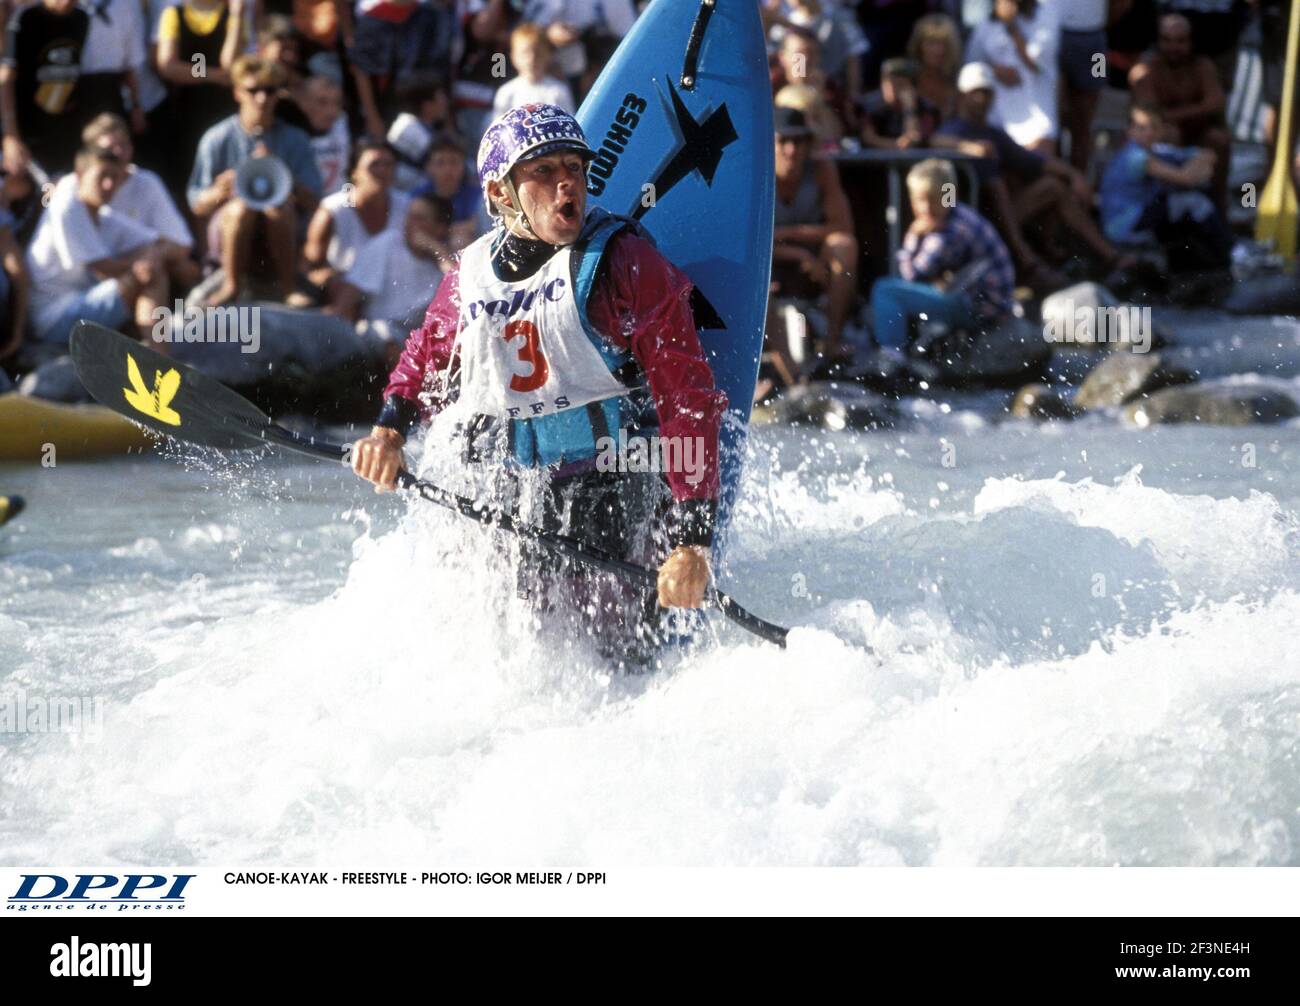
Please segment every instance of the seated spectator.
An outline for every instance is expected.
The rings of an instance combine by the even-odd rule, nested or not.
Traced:
[[[1061,284],[1061,278],[1048,269],[1030,248],[1024,230],[1040,217],[1050,223],[1058,221],[1082,240],[1108,270],[1132,263],[1106,241],[1089,214],[1093,195],[1083,175],[1066,162],[1054,156],[1034,153],[1017,144],[1005,131],[989,123],[990,108],[994,105],[995,74],[986,64],[972,63],[964,66],[959,77],[960,102],[957,116],[942,124],[931,141],[936,147],[953,149],[982,159],[976,168],[1002,234],[1029,284],[1048,287]]]
[[[919,98],[937,109],[941,121],[955,113],[957,98],[956,78],[963,61],[963,49],[958,27],[951,17],[943,14],[933,14],[922,17],[916,22],[907,46],[907,55],[918,68],[916,84]]]
[[[195,149],[206,131],[233,112],[230,71],[241,50],[244,23],[251,20],[253,6],[250,0],[232,0],[229,5],[222,0],[185,0],[164,10],[158,25],[157,72],[169,91],[166,128],[174,143],[160,171],[171,189],[178,191],[185,185],[185,159]],[[175,150],[183,151],[185,156],[176,156]]]
[[[82,131],[82,147],[109,151],[125,168],[109,203],[114,214],[124,217],[153,232],[166,253],[170,279],[178,289],[188,289],[198,281],[200,272],[198,264],[191,255],[193,239],[188,225],[157,174],[134,164],[134,147],[129,126],[121,116],[103,112]],[[58,181],[50,197],[50,204],[76,200],[79,186],[78,176],[71,173]]]
[[[913,218],[897,256],[900,278],[877,278],[871,290],[871,307],[875,339],[880,346],[895,351],[906,349],[911,337],[911,325],[920,317],[943,322],[955,328],[993,324],[1014,314],[1014,272],[1008,251],[992,225],[971,208],[947,198],[955,189],[956,177],[950,162],[931,158],[912,167],[906,180]]]
[[[785,34],[776,55],[776,62],[771,71],[774,94],[789,84],[799,84],[809,86],[816,90],[842,125],[856,120],[852,110],[848,108],[844,91],[835,80],[827,75],[821,65],[819,43],[803,28],[793,28]]]
[[[836,113],[830,108],[821,92],[806,84],[787,84],[778,91],[774,98],[774,107],[796,109],[802,112],[808,125],[814,132],[817,148],[821,152],[832,153],[840,149],[840,142],[844,133],[844,127]]]
[[[147,61],[145,42],[144,8],[139,0],[98,0],[87,5],[90,20],[80,67],[78,111],[88,119],[103,112],[130,116],[132,128],[137,132],[144,131],[146,124],[141,99],[139,75]],[[129,113],[123,102],[124,89],[131,96]]]
[[[394,185],[403,191],[410,192],[424,182],[427,163],[435,137],[439,135],[457,135],[452,110],[451,92],[443,82],[428,73],[414,75],[397,86],[397,101],[399,112],[388,129],[387,140],[398,159]]]
[[[1197,54],[1207,57],[1214,63],[1221,88],[1226,92],[1231,92],[1234,82],[1241,35],[1255,13],[1261,13],[1264,8],[1288,10],[1292,5],[1284,0],[1276,2],[1253,0],[1160,0],[1162,12],[1182,15],[1188,22],[1191,32],[1193,49]]]
[[[385,136],[385,119],[394,112],[395,84],[418,70],[434,73],[447,81],[456,31],[455,16],[451,6],[407,0],[356,0],[353,43],[348,52],[366,132],[375,137]]]
[[[8,207],[8,200],[0,193],[0,365],[17,354],[24,341],[27,318],[29,283],[23,252],[14,235],[15,218]]]
[[[310,142],[304,131],[275,120],[275,109],[284,80],[284,69],[257,56],[242,56],[231,71],[239,112],[212,127],[201,139],[186,194],[195,215],[209,222],[210,248],[217,248],[225,278],[207,301],[215,306],[238,296],[241,284],[253,274],[273,276],[281,297],[286,299],[294,289],[299,214],[310,214],[317,205],[321,184]],[[236,171],[249,159],[270,154],[284,162],[294,179],[291,195],[283,204],[258,211],[249,205],[235,191]]]
[[[444,134],[435,138],[425,168],[427,179],[412,192],[416,195],[432,195],[446,200],[452,205],[451,244],[455,251],[461,251],[487,229],[482,220],[483,202],[480,187],[476,178],[471,173],[462,141],[456,136]]]
[[[1131,109],[1127,143],[1117,151],[1103,175],[1100,190],[1102,218],[1107,237],[1116,242],[1135,242],[1150,234],[1168,251],[1170,268],[1179,271],[1224,269],[1229,265],[1232,239],[1227,223],[1204,191],[1214,172],[1215,156],[1208,148],[1178,148],[1156,141],[1163,125],[1158,109],[1137,105]]]
[[[862,143],[868,147],[886,149],[902,149],[925,146],[939,121],[938,109],[917,94],[916,85],[918,69],[912,61],[904,58],[894,58],[884,62],[881,69],[881,88],[862,98]]]
[[[776,296],[812,299],[827,295],[827,331],[823,354],[831,359],[842,355],[840,345],[844,324],[855,295],[858,246],[848,200],[841,186],[835,164],[825,160],[814,160],[811,156],[814,134],[799,110],[782,108],[776,110],[776,180],[775,225],[772,275]]]
[[[336,286],[329,311],[355,322],[361,318],[374,322],[392,322],[404,336],[410,327],[416,326],[433,298],[445,272],[452,264],[449,238],[451,209],[447,201],[435,196],[414,196],[403,227],[384,231],[361,249],[348,273]]]
[[[991,16],[976,26],[971,35],[966,52],[966,61],[984,63],[992,68],[995,79],[995,97],[990,121],[1004,129],[1021,146],[1045,154],[1055,153],[1059,131],[1058,98],[1060,25],[1054,10],[1035,0],[995,0]]]
[[[1142,59],[1130,72],[1129,81],[1135,103],[1157,108],[1170,129],[1169,142],[1178,145],[1204,147],[1213,151],[1216,161],[1210,192],[1221,212],[1225,209],[1230,137],[1224,118],[1227,101],[1212,60],[1194,53],[1190,23],[1181,15],[1173,14],[1162,17],[1159,22],[1156,51]]]
[[[17,9],[8,22],[3,60],[0,64],[0,124],[2,128],[5,169],[16,174],[30,169],[39,184],[70,170],[76,153],[81,129],[88,117],[79,110],[77,85],[85,39],[89,28],[89,15],[72,0],[44,0]]]
[[[885,59],[899,55],[928,8],[936,6],[935,0],[861,0],[856,5],[858,19],[868,42],[868,50],[863,61],[863,86],[871,88],[878,86],[880,69]]]
[[[292,93],[293,102],[283,102],[277,108],[277,115],[286,122],[303,130],[309,138],[322,184],[322,196],[338,192],[346,182],[345,172],[350,160],[351,138],[346,115],[342,88],[336,80],[324,75],[312,75],[302,80]]]
[[[147,339],[155,324],[154,308],[168,306],[167,259],[176,252],[166,250],[153,231],[112,210],[109,204],[127,175],[127,165],[108,150],[97,147],[83,148],[75,158],[76,198],[51,203],[42,216],[26,256],[31,280],[31,323],[37,343],[61,345],[66,343],[77,320],[86,319],[116,328],[134,320],[140,339]],[[166,343],[152,347],[165,353]]]
[[[493,115],[498,116],[517,106],[532,103],[553,104],[572,114],[577,110],[569,84],[550,75],[553,49],[540,26],[526,21],[511,32],[510,59],[517,76],[503,84],[497,91],[493,103]]]
[[[329,290],[335,277],[341,276],[351,269],[360,251],[381,233],[402,230],[411,197],[391,187],[396,159],[384,142],[366,138],[357,143],[349,176],[351,184],[347,189],[323,198],[309,225],[304,255],[312,282]]]

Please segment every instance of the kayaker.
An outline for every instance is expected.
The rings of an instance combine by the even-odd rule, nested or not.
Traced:
[[[540,579],[578,585],[565,601],[595,620],[586,629],[634,662],[652,653],[659,640],[657,607],[699,607],[707,585],[718,488],[718,432],[727,397],[717,389],[697,333],[690,305],[691,281],[658,253],[648,236],[633,220],[586,207],[586,167],[593,154],[576,119],[557,106],[537,103],[514,108],[491,123],[479,148],[478,169],[488,210],[498,225],[463,251],[430,305],[423,326],[411,334],[385,391],[385,405],[370,435],[353,444],[353,469],[381,489],[392,489],[403,460],[401,448],[415,425],[449,406],[457,409],[456,431],[467,463],[492,466],[514,487],[528,481],[523,472],[540,473],[540,502],[530,519],[634,562],[658,567],[658,592],[633,590],[535,554],[523,565],[530,595]],[[677,446],[677,460],[694,455],[696,464],[657,465],[648,473],[627,458],[610,459],[609,445],[637,442]]]

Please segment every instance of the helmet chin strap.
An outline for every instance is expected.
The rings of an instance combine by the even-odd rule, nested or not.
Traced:
[[[502,183],[511,200],[511,205],[498,204],[498,208],[506,221],[508,230],[513,223],[524,231],[524,236],[537,240],[542,240],[535,230],[522,208],[522,201],[512,179],[508,175]]]

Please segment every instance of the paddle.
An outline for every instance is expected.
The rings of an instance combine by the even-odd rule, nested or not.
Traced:
[[[1282,102],[1277,128],[1277,144],[1275,160],[1258,205],[1255,235],[1258,240],[1272,242],[1280,255],[1289,262],[1295,257],[1297,241],[1297,227],[1300,215],[1292,170],[1293,118],[1296,95],[1297,62],[1300,58],[1300,0],[1292,0],[1287,40]]]
[[[247,449],[269,444],[335,462],[345,461],[350,448],[312,437],[306,437],[279,426],[248,400],[213,379],[98,324],[83,320],[74,325],[69,348],[79,377],[92,396],[102,404],[153,431],[196,444],[223,449]],[[401,471],[397,482],[425,498],[480,522],[547,545],[579,561],[624,576],[638,584],[654,587],[657,582],[657,573],[566,536],[542,530]],[[753,615],[721,591],[712,590],[711,599],[729,619],[759,637],[784,647],[788,630]]]

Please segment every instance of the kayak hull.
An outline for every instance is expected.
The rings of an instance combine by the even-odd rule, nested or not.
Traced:
[[[72,405],[47,401],[13,393],[0,394],[0,461],[11,462],[42,463],[48,457],[54,461],[115,456],[140,451],[154,441],[144,430],[108,409],[97,405]],[[48,445],[53,445],[55,451],[50,455]]]

